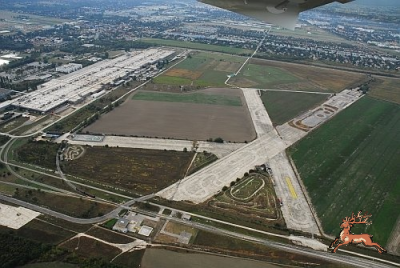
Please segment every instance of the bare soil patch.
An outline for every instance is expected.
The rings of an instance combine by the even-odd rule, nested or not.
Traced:
[[[151,101],[129,100],[117,108],[103,116],[93,124],[83,130],[92,133],[113,134],[118,135],[152,137],[197,140],[204,140],[220,137],[226,141],[237,142],[252,141],[256,136],[252,122],[246,105],[238,107],[230,106],[189,103],[184,103]],[[241,91],[236,89],[208,89],[201,92],[208,94],[220,94],[240,96],[242,103],[246,103]]]

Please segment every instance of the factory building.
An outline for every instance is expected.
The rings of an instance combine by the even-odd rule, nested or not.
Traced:
[[[82,69],[82,64],[70,63],[69,64],[63,65],[56,68],[56,70],[57,72],[66,73],[68,74],[78,70]]]
[[[12,104],[17,107],[31,111],[41,113],[46,113],[58,108],[69,103],[74,104],[80,103],[85,99],[93,94],[100,92],[110,85],[114,85],[115,81],[119,81],[126,78],[138,71],[145,70],[146,66],[150,66],[150,64],[166,58],[176,52],[172,50],[162,49],[147,49],[147,50],[131,52],[123,55],[114,59],[107,59],[81,69],[56,79],[53,79],[39,86],[37,90],[29,93],[15,100]]]

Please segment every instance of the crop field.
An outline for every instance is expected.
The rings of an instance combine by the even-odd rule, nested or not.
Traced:
[[[370,89],[368,94],[373,97],[376,98],[400,104],[400,79],[380,78],[376,78],[376,81],[374,82],[370,85]]]
[[[337,235],[340,230],[339,225],[342,218],[360,210],[367,211],[372,217],[373,224],[364,229],[362,225],[357,231],[355,227],[353,232],[367,232],[374,235],[374,240],[382,245],[386,244],[400,214],[399,208],[400,198],[400,181],[397,177],[400,173],[400,105],[365,97],[360,100],[314,131],[289,150],[290,154],[311,197],[314,206],[326,232],[330,234]]]
[[[271,89],[297,90],[302,91],[339,92],[344,89],[357,86],[368,79],[366,75],[349,72],[323,68],[306,65],[288,63],[256,59],[252,59],[243,69],[239,75],[231,79],[229,83],[242,87],[251,87]]]
[[[145,39],[141,39],[140,42],[142,42],[150,44],[168,46],[176,47],[180,47],[194,49],[212,51],[226,53],[230,54],[247,55],[252,53],[253,51],[246,49],[224,46],[212,45],[200,43],[191,42],[174,40],[156,39],[146,38]]]
[[[156,101],[167,102],[195,103],[200,104],[225,105],[228,106],[242,106],[242,104],[240,96],[219,95],[215,95],[200,93],[190,93],[182,94],[170,93],[148,92],[138,92],[131,98],[134,100]]]
[[[121,250],[117,248],[112,246],[90,238],[82,236],[82,237],[75,238],[64,243],[60,245],[60,247],[71,251],[80,256],[87,258],[100,258],[104,260],[109,262],[116,256],[121,253]]]
[[[200,140],[214,139],[220,137],[226,141],[237,142],[252,141],[256,136],[253,125],[248,110],[246,106],[232,106],[240,103],[245,103],[244,97],[241,91],[237,89],[207,89],[193,95],[201,96],[201,102],[213,102],[216,104],[188,103],[182,102],[183,99],[200,102],[187,93],[166,95],[157,98],[165,100],[168,95],[168,101],[162,101],[128,100],[110,113],[104,115],[98,120],[83,130],[85,132],[110,134],[132,136]],[[152,97],[149,99],[154,99],[153,94],[146,94],[143,96]],[[223,103],[227,105],[216,105]]]
[[[198,53],[194,53],[161,76],[154,78],[152,82],[156,85],[146,85],[146,89],[157,89],[159,84],[184,86],[188,88],[195,87],[205,87],[209,86],[220,87],[225,87],[224,83],[227,78],[227,76],[237,71],[244,62],[245,58],[218,53],[200,52]]]
[[[15,231],[18,236],[48,244],[53,244],[55,245],[75,235],[75,233],[54,225],[48,223],[37,219],[35,219],[30,222],[21,228],[19,230]]]
[[[193,157],[193,152],[180,152],[122,148],[85,147],[85,154],[76,161],[70,161],[65,164],[64,169],[66,173],[104,184],[128,190],[138,194],[147,194],[156,192],[174,183],[183,177]]]
[[[301,114],[317,106],[323,102],[327,99],[329,95],[319,94],[309,94],[289,92],[267,91],[263,91],[261,97],[264,105],[267,110],[270,117],[272,121],[275,125],[279,125],[283,124]]]
[[[19,189],[14,193],[13,197],[24,201],[48,208],[55,211],[71,216],[76,217],[88,218],[97,217],[105,214],[111,211],[115,207],[111,205],[88,200],[86,199],[57,194],[55,194],[37,190],[23,189]]]

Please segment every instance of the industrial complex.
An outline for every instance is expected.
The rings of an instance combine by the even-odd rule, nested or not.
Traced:
[[[92,94],[99,92],[111,86],[120,84],[131,79],[131,76],[152,76],[153,64],[173,54],[176,51],[163,49],[147,49],[147,50],[131,52],[123,55],[114,59],[107,59],[89,66],[48,82],[42,85],[35,91],[25,95],[15,100],[12,105],[20,108],[35,112],[44,113],[49,112],[59,107],[68,103],[75,104],[80,102]]]

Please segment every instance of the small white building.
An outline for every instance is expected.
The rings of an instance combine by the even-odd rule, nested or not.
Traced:
[[[63,65],[59,67],[56,68],[56,70],[57,72],[66,73],[68,74],[83,68],[82,64],[70,63],[69,64]]]

